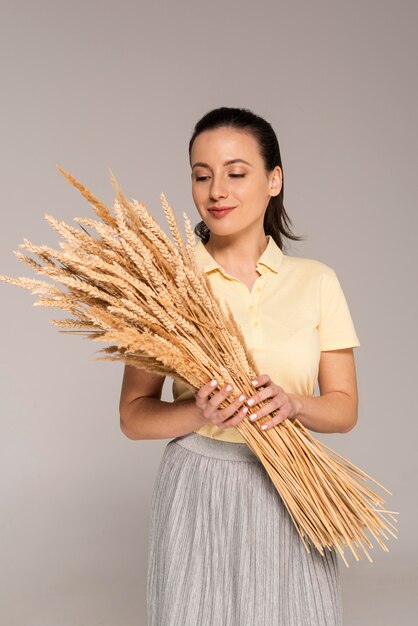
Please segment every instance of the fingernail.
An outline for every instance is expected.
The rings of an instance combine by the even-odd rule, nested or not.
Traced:
[[[238,400],[242,402],[243,401],[245,400],[245,395],[240,395],[238,399]]]
[[[252,383],[253,386],[257,385],[257,380],[253,380]]]
[[[232,387],[229,383],[226,388],[227,393],[228,392],[232,391]]]
[[[243,407],[242,409],[242,413],[245,414],[248,412],[248,408],[247,407]]]
[[[211,388],[212,387],[215,387],[217,385],[217,381],[216,380],[212,380],[210,383]]]
[[[255,401],[253,400],[255,399],[251,398],[247,401],[247,405],[251,407],[252,406],[253,406]]]
[[[255,413],[253,414],[248,418],[252,421],[255,421],[257,418],[257,414]]]
[[[266,430],[268,426],[267,424],[263,424],[261,427],[262,430]]]

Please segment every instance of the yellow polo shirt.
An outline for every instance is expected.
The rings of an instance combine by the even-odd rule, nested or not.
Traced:
[[[199,265],[208,276],[214,291],[221,303],[228,303],[255,358],[260,374],[267,374],[287,392],[310,396],[314,394],[319,368],[320,351],[360,346],[347,302],[334,269],[319,260],[285,255],[272,238],[268,235],[268,244],[256,266],[260,275],[256,280],[251,292],[240,280],[226,273],[209,253],[200,239],[196,244],[195,251]],[[208,424],[193,432],[216,439],[236,443],[246,443],[236,427],[221,429],[212,424]],[[175,379],[172,385],[174,401],[194,398],[192,391]]]

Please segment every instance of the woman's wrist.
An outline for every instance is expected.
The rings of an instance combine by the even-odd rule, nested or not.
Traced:
[[[297,419],[303,412],[303,396],[293,393],[286,393],[292,406],[292,410],[289,416],[289,419]]]
[[[343,433],[347,432],[353,428],[357,420],[357,400],[345,393],[337,391],[333,391],[316,396],[302,396],[298,394],[287,394],[290,402],[293,404],[293,402],[299,400],[301,404],[296,416],[302,425],[315,432],[326,433]]]

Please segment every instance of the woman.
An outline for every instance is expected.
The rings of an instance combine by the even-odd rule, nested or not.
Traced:
[[[131,439],[171,439],[165,449],[154,486],[150,524],[147,598],[149,626],[338,626],[342,621],[339,582],[339,567],[335,551],[327,551],[323,557],[314,549],[308,554],[279,495],[264,468],[235,427],[245,418],[249,407],[267,399],[266,405],[256,412],[256,420],[276,410],[266,427],[273,428],[285,419],[297,418],[308,428],[317,432],[347,432],[356,424],[358,403],[353,347],[360,345],[342,289],[334,270],[318,260],[289,256],[283,253],[283,237],[298,240],[287,227],[290,222],[283,205],[283,171],[277,138],[270,124],[248,110],[223,107],[209,112],[197,123],[189,145],[193,199],[202,220],[195,229],[200,238],[196,246],[197,259],[222,303],[229,303],[262,373],[255,382],[252,399],[241,395],[224,409],[218,408],[224,399],[238,395],[228,385],[221,388],[212,380],[195,393],[177,382],[173,384],[174,403],[160,401],[164,378],[126,366],[121,393],[120,410],[122,431]],[[313,397],[315,382],[319,382],[320,396]]]

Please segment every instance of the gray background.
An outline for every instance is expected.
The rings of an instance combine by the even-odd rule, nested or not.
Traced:
[[[400,512],[398,541],[390,540],[388,554],[375,547],[373,564],[351,558],[348,571],[342,563],[345,625],[412,625],[417,608],[416,457],[416,372],[417,93],[417,2],[383,0],[255,2],[158,2],[62,1],[20,2],[3,0],[1,7],[1,139],[2,213],[0,273],[16,276],[34,274],[11,254],[25,236],[34,243],[57,246],[58,237],[43,218],[45,212],[69,222],[77,215],[93,215],[89,205],[53,166],[56,162],[76,176],[108,204],[114,199],[107,168],[114,172],[127,195],[142,200],[163,224],[158,194],[163,191],[180,216],[185,209],[195,223],[198,217],[191,197],[187,145],[195,122],[214,106],[244,106],[267,118],[276,130],[282,153],[285,183],[285,205],[297,233],[308,238],[289,247],[288,254],[320,259],[335,268],[343,287],[362,346],[355,350],[360,398],[358,426],[348,434],[324,436],[324,440],[393,491],[387,506]],[[123,366],[93,360],[100,344],[59,333],[48,321],[59,311],[31,307],[36,298],[23,289],[1,284],[1,415],[0,623],[9,626],[125,626],[146,625],[145,606],[148,518],[153,482],[166,441],[130,441],[120,432],[118,405]],[[167,383],[164,397],[171,398]]]

